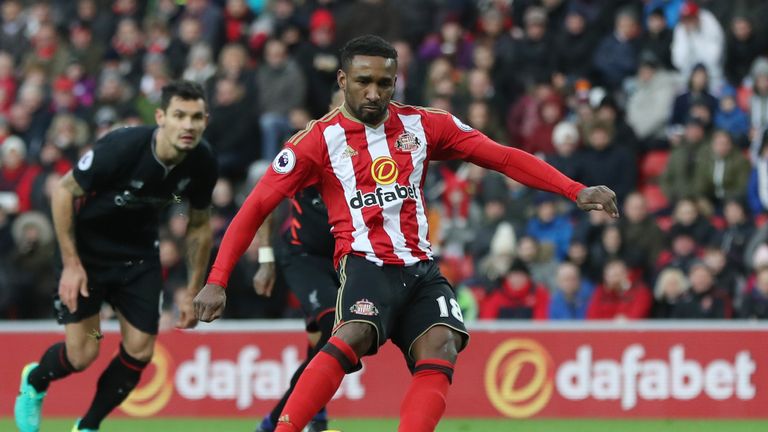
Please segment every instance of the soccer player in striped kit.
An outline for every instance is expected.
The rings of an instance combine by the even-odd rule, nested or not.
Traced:
[[[299,432],[333,395],[346,374],[359,369],[361,356],[373,355],[388,338],[400,348],[414,376],[402,403],[399,430],[411,432],[433,431],[446,408],[445,400],[458,353],[465,347],[469,338],[452,287],[440,273],[430,249],[423,186],[429,160],[461,159],[501,172],[527,186],[559,194],[575,201],[582,210],[603,210],[618,218],[615,194],[605,186],[587,187],[568,178],[544,162],[523,151],[499,145],[445,111],[403,105],[391,101],[396,82],[397,53],[391,45],[377,36],[367,35],[350,40],[341,51],[342,68],[338,73],[339,87],[344,91],[345,103],[291,138],[247,199],[226,232],[205,287],[193,301],[198,319],[208,322],[220,317],[226,302],[225,286],[232,269],[265,218],[282,199],[309,185],[316,185],[327,205],[335,242],[334,260],[341,283],[337,297],[334,335],[303,372],[280,417],[276,432]]]

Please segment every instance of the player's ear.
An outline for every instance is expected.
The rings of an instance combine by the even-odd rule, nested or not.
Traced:
[[[155,119],[156,123],[159,127],[163,127],[164,125],[165,115],[165,111],[161,108],[156,108],[155,111]]]
[[[340,68],[337,72],[337,83],[339,87],[341,90],[345,90],[347,77],[345,72],[341,69]]]

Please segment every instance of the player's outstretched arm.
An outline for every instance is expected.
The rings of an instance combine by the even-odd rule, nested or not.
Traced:
[[[226,231],[208,278],[208,282],[192,301],[196,318],[204,322],[210,322],[222,316],[226,302],[225,287],[232,270],[251,242],[258,229],[264,220],[274,209],[285,196],[262,179],[252,191],[241,208],[235,216]]]
[[[200,209],[190,208],[189,221],[186,237],[187,251],[188,283],[187,294],[184,298],[183,304],[179,305],[180,313],[176,328],[193,328],[197,323],[192,304],[192,300],[197,294],[203,282],[212,247],[213,237],[212,229],[210,225],[210,208]]]
[[[55,231],[61,254],[63,267],[58,290],[60,299],[70,312],[75,312],[77,308],[78,293],[85,297],[89,296],[88,290],[87,275],[83,267],[76,247],[74,227],[74,199],[82,196],[84,192],[75,179],[71,170],[56,185],[52,194],[52,213]]]

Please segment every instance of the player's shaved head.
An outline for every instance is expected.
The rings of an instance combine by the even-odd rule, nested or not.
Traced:
[[[396,65],[398,56],[396,49],[388,42],[379,36],[373,35],[364,35],[351,40],[342,48],[341,53],[342,70],[347,71],[355,55],[382,57],[394,60]]]

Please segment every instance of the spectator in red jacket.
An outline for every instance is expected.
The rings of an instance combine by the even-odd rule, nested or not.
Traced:
[[[642,282],[631,280],[625,263],[621,260],[612,260],[606,264],[603,274],[603,281],[596,289],[591,299],[587,312],[587,319],[640,319],[649,317],[652,299],[649,289]]]
[[[547,319],[549,306],[549,292],[543,287],[535,283],[531,278],[529,269],[523,261],[515,258],[506,275],[495,289],[483,299],[480,305],[479,319],[531,319],[540,320]]]

